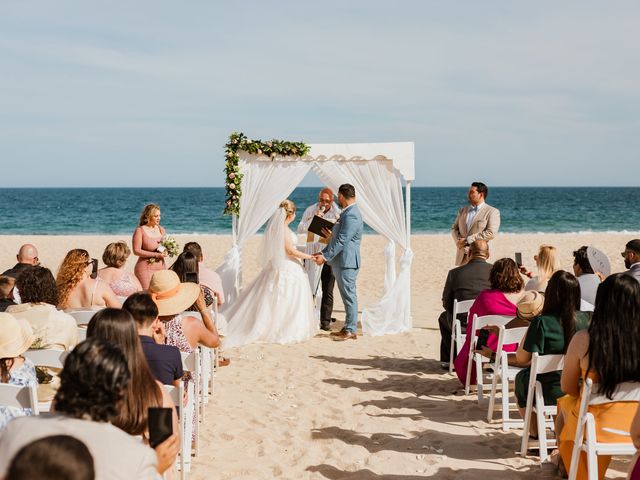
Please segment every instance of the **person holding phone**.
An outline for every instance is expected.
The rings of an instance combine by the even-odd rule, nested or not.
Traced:
[[[59,388],[53,402],[52,414],[17,418],[11,421],[0,433],[0,477],[4,478],[11,460],[22,447],[37,439],[60,434],[70,435],[85,443],[93,456],[96,478],[116,480],[127,480],[136,479],[155,480],[174,465],[180,446],[179,434],[174,433],[154,449],[111,423],[119,414],[126,389],[132,380],[127,361],[121,348],[101,338],[89,338],[72,350],[66,358]]]
[[[525,286],[525,290],[533,290],[544,293],[549,280],[554,273],[559,270],[560,266],[557,257],[557,252],[555,247],[548,245],[541,245],[537,254],[533,256],[537,269],[537,275],[534,276],[533,272],[528,270],[523,264],[521,252],[516,253],[516,261],[521,273],[525,275],[530,279]]]
[[[122,305],[109,285],[97,278],[98,260],[90,257],[89,253],[83,249],[73,249],[68,252],[59,268],[56,280],[59,295],[58,308],[63,309],[95,308],[110,307],[118,308]]]

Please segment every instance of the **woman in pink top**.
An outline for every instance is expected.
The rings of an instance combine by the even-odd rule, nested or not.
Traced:
[[[493,315],[516,316],[516,305],[523,293],[524,282],[514,261],[509,258],[504,258],[495,262],[490,272],[490,279],[491,288],[480,293],[468,312],[469,326],[474,315],[478,316]],[[466,340],[460,352],[454,360],[454,366],[458,377],[463,384],[465,383],[469,356],[469,345],[471,338],[471,331],[468,327],[466,334]],[[495,352],[497,348],[497,336],[490,333],[486,345]],[[504,351],[513,351],[517,350],[517,344],[504,345]],[[475,369],[471,370],[471,384],[475,384]]]
[[[127,297],[136,292],[143,290],[141,284],[134,275],[123,268],[131,252],[124,240],[119,242],[111,243],[106,247],[102,257],[105,267],[98,271],[98,277],[107,282],[117,297]]]
[[[135,255],[139,257],[134,269],[135,276],[137,277],[143,289],[148,289],[151,278],[155,272],[166,268],[164,258],[168,253],[157,251],[165,231],[160,225],[161,214],[159,205],[154,204],[149,204],[145,206],[141,215],[139,225],[134,232],[132,241],[133,251]]]

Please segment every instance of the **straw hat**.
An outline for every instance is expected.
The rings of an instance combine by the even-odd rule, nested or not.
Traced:
[[[175,272],[171,270],[159,270],[153,274],[148,290],[158,307],[159,312],[159,316],[163,316],[176,315],[184,311],[195,303],[201,291],[199,285],[194,283],[180,283],[179,278]]]
[[[544,297],[540,292],[534,291],[526,291],[517,304],[517,316],[524,320],[531,320],[540,314],[543,308],[544,302]]]
[[[34,340],[34,335],[31,327],[26,320],[16,318],[12,315],[5,312],[0,312],[0,358],[11,358],[16,357],[28,350]]]

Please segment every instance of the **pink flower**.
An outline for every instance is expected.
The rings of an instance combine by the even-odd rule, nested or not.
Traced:
[[[227,200],[226,204],[229,206],[230,206],[232,202],[230,201],[232,200]]]
[[[232,172],[231,172],[228,177],[230,178],[228,179],[233,179],[235,178],[235,174]]]
[[[233,144],[237,144],[238,143],[236,139],[233,139],[231,143]]]
[[[235,189],[235,184],[233,183],[229,183],[228,186],[231,190]]]

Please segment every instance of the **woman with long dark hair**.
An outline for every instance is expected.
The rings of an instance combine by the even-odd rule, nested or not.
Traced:
[[[624,382],[640,382],[640,283],[633,277],[623,274],[608,276],[598,288],[593,316],[587,330],[578,331],[573,337],[566,352],[565,363],[561,378],[561,389],[567,394],[558,400],[558,418],[557,427],[560,455],[565,468],[569,469],[578,419],[582,382],[587,378],[594,380],[594,392],[610,400]],[[597,440],[603,442],[625,442],[625,437],[605,431],[603,427],[628,431],[639,403],[635,400],[588,406],[595,419]],[[611,458],[610,456],[598,456],[599,478],[603,478]],[[578,479],[586,479],[586,458],[582,453],[578,467]]]
[[[207,287],[199,282],[199,265],[198,258],[192,253],[188,251],[184,251],[178,256],[176,260],[169,269],[175,272],[178,276],[181,282],[188,282],[193,281],[189,274],[193,274],[197,280],[202,292],[201,298],[204,302],[207,308],[212,307],[214,300],[214,296],[210,288]],[[198,311],[195,304],[188,308],[188,311]]]
[[[515,384],[515,392],[521,414],[524,416],[530,375],[530,365],[532,353],[536,352],[540,355],[563,354],[576,331],[587,328],[589,320],[589,314],[579,311],[581,297],[579,283],[575,276],[568,272],[560,270],[552,275],[546,288],[544,305],[540,315],[532,320],[527,332],[516,353],[516,366],[527,366],[516,375]],[[545,404],[550,405],[563,395],[560,385],[560,372],[551,372],[536,376],[542,385]],[[536,424],[532,421],[531,428],[531,434],[536,435]]]
[[[111,342],[119,346],[126,358],[132,379],[124,391],[123,403],[118,415],[110,422],[131,435],[142,435],[146,437],[148,429],[148,418],[147,413],[149,407],[174,407],[172,400],[165,392],[161,384],[157,382],[150,370],[139,339],[135,321],[128,311],[112,308],[106,308],[96,313],[92,318],[88,326],[87,338],[100,338]],[[174,431],[178,431],[177,417],[174,410]]]

